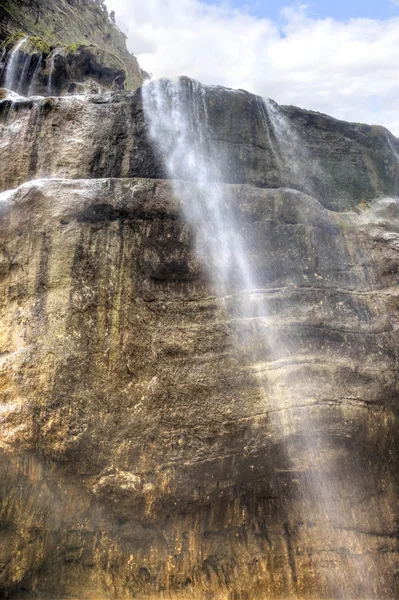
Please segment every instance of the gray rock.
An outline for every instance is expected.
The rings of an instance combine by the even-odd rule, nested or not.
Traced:
[[[262,99],[246,92],[212,87],[206,89],[204,100],[209,125],[207,143],[212,145],[212,152],[225,154],[226,160],[224,179],[230,183],[244,183],[267,188],[287,187],[302,191],[318,199],[322,205],[333,210],[350,210],[377,197],[398,195],[399,142],[389,131],[381,127],[347,123],[316,113],[290,107],[279,107],[270,100],[266,106]],[[119,92],[97,96],[29,100],[16,106],[8,100],[0,101],[0,122],[4,125],[1,141],[0,188],[9,189],[31,179],[48,177],[89,178],[118,177],[165,177],[162,161],[150,142],[144,118],[140,90],[134,93]],[[186,80],[188,100],[195,91],[196,82]],[[15,168],[11,170],[7,166],[12,159]]]

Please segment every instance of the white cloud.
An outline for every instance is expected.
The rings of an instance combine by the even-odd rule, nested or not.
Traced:
[[[135,53],[142,67],[155,77],[187,75],[206,83],[244,89],[273,99],[282,104],[292,104],[328,113],[340,118],[384,125],[399,136],[399,112],[398,108],[399,88],[399,17],[388,20],[355,19],[345,22],[328,19],[309,18],[304,7],[284,9],[282,26],[273,21],[256,17],[242,10],[229,10],[225,5],[217,6],[206,5],[197,0],[147,0],[143,3],[132,0],[107,0],[108,8],[116,11],[118,23],[127,34],[129,49]]]

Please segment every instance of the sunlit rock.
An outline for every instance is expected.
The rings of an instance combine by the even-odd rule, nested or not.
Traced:
[[[46,180],[26,184],[1,198],[2,281],[1,338],[3,407],[1,421],[4,474],[2,509],[9,533],[1,546],[3,590],[17,585],[55,599],[75,593],[84,598],[130,597],[131,593],[158,598],[162,587],[171,595],[230,597],[264,598],[265,588],[271,597],[332,595],[332,583],[343,581],[353,597],[395,598],[397,556],[397,457],[396,356],[398,340],[397,309],[397,200],[382,199],[356,212],[331,212],[303,193],[288,189],[263,189],[248,185],[225,185],[232,211],[247,240],[255,266],[265,279],[251,300],[268,309],[263,325],[282,342],[278,358],[259,340],[258,352],[248,352],[254,320],[231,316],[239,296],[220,298],[208,287],[206,271],[194,252],[193,233],[181,219],[171,183],[164,180],[97,179],[84,181]],[[320,511],[320,499],[309,493],[309,479],[316,474],[337,483],[351,512],[334,512],[329,523]],[[308,411],[319,434],[310,449],[303,439],[303,411]],[[349,557],[369,573],[363,587],[348,574]],[[276,429],[275,406],[281,406],[280,426]],[[295,353],[287,337],[296,332]],[[108,592],[111,579],[118,592]]]

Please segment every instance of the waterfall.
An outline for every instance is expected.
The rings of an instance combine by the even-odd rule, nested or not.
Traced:
[[[252,263],[251,254],[240,223],[230,186],[220,182],[227,181],[228,156],[215,149],[209,119],[208,88],[186,78],[180,78],[175,81],[161,80],[146,84],[142,89],[144,112],[150,139],[163,164],[181,208],[182,216],[194,231],[196,251],[218,296],[223,299],[232,320],[251,319],[253,323],[252,338],[247,345],[249,354],[259,355],[259,346],[269,349],[267,361],[277,362],[282,354],[295,357],[296,345],[295,335],[283,342],[265,326],[269,316],[267,303],[258,292],[262,287]],[[271,425],[283,441],[294,435],[300,438],[300,452],[306,459],[305,475],[301,480],[298,493],[305,505],[310,499],[322,531],[333,540],[332,547],[339,548],[346,545],[341,541],[346,534],[340,520],[352,512],[349,490],[343,488],[334,458],[334,453],[328,455],[329,471],[319,471],[320,457],[328,453],[328,443],[319,424],[315,422],[305,398],[298,413],[298,391],[289,386],[284,389],[283,399],[274,398],[275,405],[270,408]],[[291,186],[308,193],[319,193],[324,174],[288,119],[273,101],[257,99],[258,119],[262,122],[282,179],[290,182]],[[329,574],[329,586],[336,598],[348,599],[355,588],[364,600],[376,597],[367,572],[370,566],[362,554],[355,551],[355,557],[346,556],[347,570]],[[287,455],[287,463],[294,461],[301,465],[301,458],[289,455],[289,448],[282,449]]]
[[[4,87],[8,89],[14,91],[18,91],[14,87],[19,85],[19,80],[15,81],[17,73],[18,61],[19,56],[18,55],[20,50],[25,43],[28,39],[28,36],[19,41],[11,53],[6,64],[5,79]]]
[[[48,84],[48,95],[51,96],[52,94],[53,81],[53,77],[55,66],[55,58],[60,54],[60,50],[56,49],[50,54],[49,59],[49,64],[48,69],[49,67]]]
[[[36,90],[37,84],[39,77],[40,72],[42,68],[43,63],[43,59],[42,55],[39,55],[38,58],[37,63],[33,72],[31,81],[28,90],[28,97],[30,97],[34,95]]]
[[[210,266],[209,275],[223,295],[232,286],[248,292],[256,287],[253,276],[245,262],[245,252],[242,239],[235,223],[232,207],[228,205],[224,187],[220,182],[223,178],[223,166],[222,157],[215,161],[206,135],[207,121],[206,88],[197,82],[181,78],[175,83],[166,79],[143,87],[144,108],[150,127],[150,135],[156,142],[166,165],[167,171],[173,182],[177,196],[181,199],[181,207],[185,216],[194,227],[197,250],[204,263]]]
[[[16,91],[19,94],[23,96],[24,94],[24,90],[27,86],[29,73],[32,61],[32,56],[33,55],[29,54],[25,56],[25,57],[23,66],[19,80]]]
[[[264,99],[256,96],[256,102],[259,115],[268,139],[273,156],[276,163],[282,184],[302,191],[316,198],[323,197],[327,182],[332,185],[330,175],[324,171],[318,161],[312,154],[297,130],[284,113],[277,103],[270,99]]]

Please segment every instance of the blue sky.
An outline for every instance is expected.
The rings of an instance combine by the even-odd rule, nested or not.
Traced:
[[[341,20],[345,20],[353,18],[387,19],[399,15],[399,4],[391,0],[311,0],[300,2],[291,2],[288,0],[249,0],[246,2],[243,0],[230,0],[223,3],[232,7],[248,10],[252,14],[256,16],[270,18],[275,20],[279,18],[280,13],[283,7],[304,4],[308,5],[308,13],[316,18],[325,17],[329,17]],[[223,4],[219,0],[204,0],[208,4],[218,5]]]

